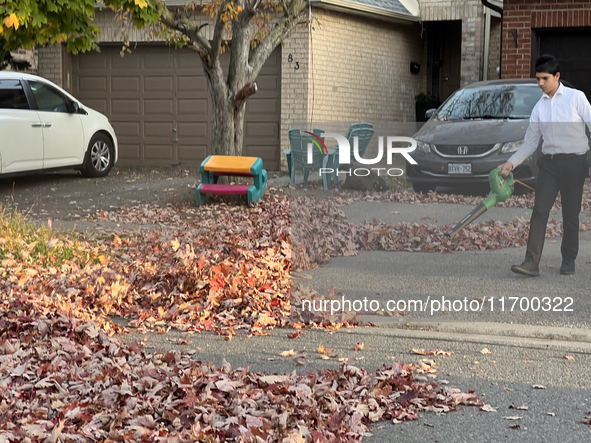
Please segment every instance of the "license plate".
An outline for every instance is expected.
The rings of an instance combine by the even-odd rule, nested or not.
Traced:
[[[448,163],[448,174],[470,174],[472,173],[471,168],[471,164],[461,163]]]

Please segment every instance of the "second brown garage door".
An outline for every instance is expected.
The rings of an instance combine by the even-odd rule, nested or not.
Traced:
[[[118,165],[158,166],[183,165],[199,165],[204,158],[211,153],[211,137],[213,125],[213,107],[200,59],[196,53],[188,49],[176,50],[163,45],[141,45],[122,58],[119,53],[121,45],[113,46],[101,46],[101,52],[79,54],[72,59],[73,95],[86,105],[108,116],[116,132],[120,147]],[[280,82],[281,60],[280,48],[273,52],[257,79],[259,91],[247,101],[243,155],[262,157],[266,170],[280,169],[280,104],[281,86]]]

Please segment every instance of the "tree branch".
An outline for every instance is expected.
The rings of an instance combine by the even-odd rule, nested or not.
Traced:
[[[211,46],[212,48],[213,56],[217,58],[219,57],[221,50],[221,46],[223,38],[223,34],[225,26],[225,22],[223,21],[221,17],[226,7],[232,0],[224,0],[220,6],[217,14],[215,20],[215,24],[214,33]]]
[[[306,0],[292,0],[287,6],[287,10],[283,17],[274,25],[269,33],[251,53],[249,57],[249,64],[252,68],[252,74],[255,79],[266,60],[270,54],[278,45],[285,38],[292,32],[294,28],[300,24],[308,23],[308,19],[305,13],[307,2]]]
[[[207,57],[211,55],[212,48],[208,40],[202,35],[201,30],[203,26],[198,27],[190,20],[186,18],[181,18],[175,19],[170,11],[166,8],[161,15],[161,23],[170,28],[178,31],[187,36],[192,43],[195,50],[199,53],[202,58]]]
[[[236,95],[234,99],[237,104],[239,104],[242,102],[246,101],[246,99],[258,91],[258,87],[255,81],[251,83],[249,83],[242,88]]]

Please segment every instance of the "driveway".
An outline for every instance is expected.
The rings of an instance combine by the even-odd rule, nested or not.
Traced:
[[[48,218],[66,220],[76,219],[88,214],[134,206],[146,203],[165,205],[169,203],[186,204],[194,204],[194,193],[199,180],[198,167],[190,169],[170,168],[146,169],[124,168],[114,168],[107,177],[90,179],[72,171],[0,179],[0,203],[14,208],[34,219]]]

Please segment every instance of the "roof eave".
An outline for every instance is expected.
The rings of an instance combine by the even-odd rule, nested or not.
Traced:
[[[349,0],[311,0],[312,5],[319,8],[341,12],[346,12],[352,14],[363,16],[367,16],[378,19],[401,23],[418,23],[421,17],[408,14],[404,14],[386,9],[364,4]]]

